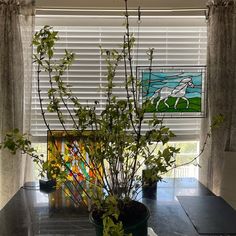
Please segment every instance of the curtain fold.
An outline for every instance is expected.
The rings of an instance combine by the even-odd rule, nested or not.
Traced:
[[[30,0],[25,1],[7,0],[0,0],[0,102],[0,143],[5,135],[5,133],[17,128],[22,132],[28,132],[30,125],[30,98],[32,69],[32,65],[31,61],[32,57],[32,50],[31,43],[34,26],[34,2]],[[0,208],[5,204],[24,183],[24,182],[30,178],[26,175],[29,175],[30,159],[22,156],[19,152],[17,155],[11,155],[6,151],[0,151]]]
[[[222,180],[222,173],[225,159],[224,157],[225,151],[236,151],[236,142],[235,129],[236,107],[235,103],[236,91],[236,76],[235,64],[236,60],[235,41],[235,0],[215,0],[208,2],[208,31],[207,66],[208,90],[208,116],[202,122],[202,141],[207,133],[214,118],[221,113],[224,117],[224,122],[220,127],[212,130],[212,134],[204,154],[200,159],[200,164],[202,167],[200,170],[200,180],[216,194],[220,195]]]

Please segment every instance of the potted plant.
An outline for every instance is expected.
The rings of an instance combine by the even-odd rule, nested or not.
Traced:
[[[127,7],[127,0],[125,0],[125,24],[126,30],[123,43],[119,51],[114,49],[100,49],[107,65],[106,85],[103,90],[107,98],[106,103],[101,112],[98,110],[99,102],[95,100],[93,105],[82,105],[77,97],[73,96],[73,89],[63,80],[65,73],[73,62],[75,55],[67,50],[59,62],[54,61],[54,47],[59,35],[50,26],[46,26],[34,35],[33,44],[36,48],[34,56],[34,61],[37,66],[38,93],[42,116],[48,131],[52,147],[49,151],[53,157],[44,161],[31,145],[27,135],[21,134],[16,130],[6,135],[2,147],[10,149],[14,153],[19,149],[32,156],[34,161],[42,168],[42,176],[46,175],[57,182],[57,188],[65,184],[68,188],[70,197],[77,204],[85,204],[91,212],[90,219],[96,228],[97,235],[124,235],[143,236],[147,235],[147,221],[149,217],[149,211],[142,203],[135,201],[141,187],[152,181],[159,181],[163,173],[167,172],[169,168],[174,166],[174,156],[179,150],[167,144],[174,135],[153,112],[152,117],[146,117],[146,108],[151,102],[148,98],[142,101],[142,84],[134,71],[132,60],[132,51],[135,39],[129,30],[129,17]],[[50,87],[48,91],[49,103],[47,107],[48,111],[56,114],[61,125],[68,150],[67,154],[61,152],[55,133],[51,128],[46,116],[41,91],[40,75],[42,71],[47,73]],[[116,73],[121,63],[124,73],[123,83],[123,89],[126,95],[125,99],[117,97],[114,92],[116,88]],[[153,54],[153,49],[149,49],[147,60],[151,69]],[[67,130],[67,122],[73,123],[74,130]],[[142,169],[146,164],[147,169],[144,173],[144,182],[141,177]],[[66,120],[62,111],[66,110],[69,118]],[[143,124],[148,124],[148,130],[143,129]],[[137,217],[131,217],[134,211]],[[71,165],[76,162],[77,166]],[[162,146],[161,150],[158,145]]]
[[[146,198],[156,198],[157,185],[158,181],[159,181],[162,179],[161,176],[156,174],[156,166],[147,166],[146,168],[142,170],[142,196]]]
[[[165,163],[167,162],[160,161],[159,156],[156,156],[150,159],[148,157],[145,162],[145,166],[142,171],[142,193],[143,197],[150,198],[156,198],[157,185],[158,181],[162,181],[162,175],[167,172],[171,169],[176,167],[175,159],[171,158],[170,159],[168,164]],[[180,150],[176,149],[175,149],[173,154],[178,152]],[[159,150],[164,147],[162,145],[159,148]],[[166,151],[165,147],[162,152]],[[168,152],[168,148],[167,151]]]

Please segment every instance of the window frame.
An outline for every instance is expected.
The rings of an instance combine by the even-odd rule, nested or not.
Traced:
[[[90,23],[90,27],[98,27],[98,25],[101,27],[108,27],[108,25],[112,23],[114,25],[111,27],[120,27],[123,21],[123,17],[106,15],[107,16],[87,15],[74,15],[66,16],[60,13],[61,14],[49,15],[42,10],[40,14],[36,15],[36,26],[48,24],[53,26],[60,25],[60,26],[71,25],[73,28],[81,24],[83,28],[86,25],[87,28]],[[203,15],[202,16],[146,16],[138,30],[138,35],[143,27],[147,27],[151,28],[150,24],[155,24],[159,27],[164,29],[165,28],[172,27],[177,29],[181,24],[181,27],[185,27],[190,28],[190,27],[203,28],[204,37],[206,38],[206,27]],[[192,126],[192,131],[187,129],[186,130],[186,134],[181,135],[176,138],[176,140],[199,140],[200,122],[200,118],[183,118],[182,124],[179,124],[179,128],[175,127],[177,131],[183,129],[183,125],[189,124],[188,129]],[[33,136],[33,140],[40,142],[44,142],[47,137],[34,133],[31,128],[31,132]],[[38,99],[34,99],[36,95],[35,92],[32,98],[33,103],[32,107],[33,111],[32,116],[33,120],[35,116],[35,109],[37,109],[35,101]],[[167,124],[170,128],[174,126],[174,122],[173,118],[165,119]],[[131,16],[131,24],[136,24],[137,26],[137,21],[135,17]],[[34,119],[31,123],[35,124]],[[205,51],[202,48],[198,50]],[[197,64],[202,66],[202,63]],[[34,91],[35,89],[34,85],[33,87]],[[169,65],[168,63],[164,65]]]

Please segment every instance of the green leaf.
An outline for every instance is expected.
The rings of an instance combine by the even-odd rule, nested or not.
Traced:
[[[49,58],[52,58],[53,56],[53,51],[54,50],[50,49],[49,48],[48,53]]]

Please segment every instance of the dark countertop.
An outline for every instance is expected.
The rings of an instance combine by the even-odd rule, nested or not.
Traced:
[[[21,188],[0,212],[0,236],[78,236],[95,236],[93,227],[88,220],[88,214],[84,209],[72,207],[70,201],[57,191],[49,194],[41,192],[35,187],[31,188]],[[180,179],[167,179],[163,182],[158,183],[157,191],[148,198],[144,198],[140,197],[140,201],[147,205],[151,213],[149,224],[159,236],[199,236],[192,224],[177,200],[176,196],[199,196],[212,195],[212,193],[208,190],[195,179],[192,178]]]

